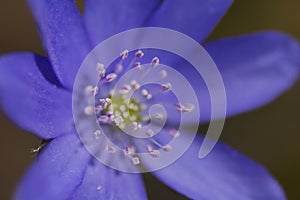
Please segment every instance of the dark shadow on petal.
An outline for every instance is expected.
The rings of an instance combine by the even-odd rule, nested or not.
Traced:
[[[49,60],[45,57],[36,54],[35,53],[34,58],[40,71],[46,80],[55,85],[59,87],[63,87],[63,86],[59,80],[53,69],[51,64]]]

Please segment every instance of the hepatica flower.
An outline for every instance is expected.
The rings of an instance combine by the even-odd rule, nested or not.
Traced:
[[[271,101],[291,86],[298,77],[300,62],[300,50],[297,42],[288,36],[277,32],[263,32],[221,39],[212,42],[204,40],[219,21],[231,4],[233,0],[162,0],[115,0],[111,1],[97,0],[86,0],[84,14],[80,13],[72,0],[28,0],[33,13],[48,57],[28,52],[13,53],[0,57],[0,88],[1,106],[8,116],[22,128],[31,132],[47,142],[17,188],[15,199],[22,199],[147,199],[141,174],[121,172],[104,165],[89,153],[79,139],[72,116],[72,91],[77,71],[85,58],[93,47],[113,35],[129,29],[141,27],[163,27],[181,32],[200,42],[209,53],[217,65],[223,78],[227,96],[227,116],[235,115],[261,106]],[[285,199],[284,193],[275,179],[260,165],[219,142],[209,155],[203,159],[198,159],[198,152],[203,139],[199,134],[189,149],[175,162],[165,168],[153,172],[161,181],[188,198],[197,199]],[[162,52],[152,57],[151,52],[141,51],[130,52],[124,51],[116,61],[117,68],[105,68],[100,62],[96,66],[98,75],[102,78],[97,86],[85,86],[86,94],[96,94],[96,108],[85,107],[84,111],[87,115],[96,111],[97,119],[106,134],[110,134],[114,142],[124,142],[126,138],[120,129],[130,125],[134,129],[139,129],[141,125],[149,120],[142,110],[156,100],[166,104],[179,114],[192,111],[195,105],[189,104],[172,104],[163,97],[172,86],[169,82],[153,88],[139,88],[139,83],[132,76],[128,84],[123,84],[120,93],[125,94],[134,89],[139,89],[139,98],[129,98],[126,102],[122,95],[113,97],[109,89],[129,67],[144,70],[139,63],[150,63],[154,68],[169,57]],[[125,167],[147,168],[153,162],[143,163],[135,154],[139,147],[149,154],[149,160],[160,156],[161,152],[171,152],[177,147],[161,142],[178,137],[184,139],[188,133],[180,132],[167,119],[167,126],[162,131],[166,139],[160,140],[155,138],[153,130],[149,129],[146,133],[148,137],[145,144],[124,146],[122,154],[118,154],[116,163]],[[186,76],[196,93],[201,107],[201,122],[209,121],[210,117],[210,102],[200,79],[195,77],[192,68],[185,67],[182,60],[173,60],[172,67]],[[108,145],[99,150],[100,156],[115,158],[115,147]],[[102,141],[102,132],[97,130],[85,134],[93,134],[94,140]],[[173,78],[167,71],[160,70],[161,78]],[[164,114],[156,113],[155,117],[158,121],[163,120]]]

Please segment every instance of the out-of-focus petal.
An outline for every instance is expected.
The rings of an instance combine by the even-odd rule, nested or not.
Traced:
[[[77,200],[88,199],[94,200],[99,199],[113,199],[136,200],[142,200],[147,198],[142,178],[140,174],[133,174],[121,172],[112,169],[104,165],[95,159],[94,162],[89,165],[84,175],[84,179],[81,183],[72,194],[71,199]]]
[[[15,199],[20,200],[25,200],[29,199],[33,200],[37,199],[50,200],[56,199],[59,200],[68,199],[77,186],[80,184],[83,178],[85,170],[91,157],[81,144],[76,134],[75,133],[56,138],[47,145],[38,156],[36,160],[24,177],[17,189]]]
[[[227,100],[227,117],[257,108],[273,100],[292,86],[299,77],[300,67],[300,50],[299,43],[289,36],[276,32],[263,32],[236,37],[222,39],[208,43],[204,46],[216,63],[222,75],[225,85]]]
[[[179,31],[189,36],[198,41],[204,40],[209,34],[215,26],[224,15],[234,0],[175,0],[169,1],[167,0],[162,3],[161,7],[157,10],[149,20],[149,23],[145,24],[148,26],[154,26],[163,27]]]
[[[203,46],[208,52],[215,62],[220,72],[224,82],[227,99],[227,117],[251,110],[260,107],[273,100],[292,86],[299,77],[300,61],[300,51],[299,44],[292,38],[284,34],[276,32],[261,32],[253,34],[221,39],[207,43]],[[211,102],[207,87],[202,78],[195,69],[183,60],[181,60],[170,65],[187,77],[197,94],[200,107],[200,122],[206,122],[210,120],[211,116]],[[209,86],[215,93],[220,93],[223,88],[217,85],[212,84]],[[221,113],[213,119],[218,119],[221,115]]]
[[[169,28],[179,31],[188,35],[199,41],[204,39],[208,35],[225,13],[232,3],[232,0],[180,0],[165,1],[157,0],[130,0],[125,3],[121,0],[116,0],[109,2],[101,0],[87,0],[85,7],[85,22],[94,45],[96,45],[100,42],[113,35],[129,29],[149,26]]]
[[[280,200],[285,199],[284,193],[275,179],[260,165],[228,147],[222,144],[218,143],[210,154],[203,159],[199,159],[198,156],[199,149],[203,140],[203,136],[198,136],[195,140],[190,148],[185,152],[181,158],[169,166],[161,170],[154,172],[154,175],[171,187],[177,191],[193,199],[211,199],[218,200],[247,199],[263,200],[267,199]],[[182,134],[181,138],[184,141],[184,134]]]
[[[107,1],[105,0],[86,0],[85,6],[85,10],[84,14],[86,26],[92,41],[94,45],[95,45],[113,35],[126,30],[133,28],[137,28],[143,26],[146,22],[151,17],[153,12],[154,12],[159,8],[161,4],[160,0],[128,0],[126,3],[122,0]]]
[[[65,133],[73,127],[71,93],[68,92],[55,85],[55,78],[51,76],[51,66],[48,59],[31,53],[17,53],[5,55],[0,58],[0,102],[3,109],[13,121],[23,128],[34,133],[36,135],[46,139],[55,137],[60,134]],[[52,82],[48,82],[49,79]]]
[[[73,0],[67,0],[63,1],[59,0],[28,0],[29,5],[33,13],[41,35],[43,43],[50,58],[52,64],[61,83],[68,88],[72,88],[77,71],[85,57],[89,52],[90,48],[82,18]]]

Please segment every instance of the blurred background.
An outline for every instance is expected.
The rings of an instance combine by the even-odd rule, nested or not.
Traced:
[[[277,178],[285,190],[289,199],[300,199],[300,194],[299,185],[300,175],[299,171],[300,167],[300,147],[299,142],[300,138],[299,115],[300,108],[298,102],[300,102],[300,80],[296,85],[269,105],[259,109],[227,120],[225,126],[221,139],[224,142],[266,166],[271,173]],[[229,11],[211,35],[210,39],[258,31],[268,29],[274,29],[283,31],[289,33],[300,40],[300,15],[299,13],[300,1],[290,0],[262,0],[240,1],[235,2]],[[1,161],[0,170],[0,199],[10,199],[18,181],[27,168],[34,159],[34,155],[29,152],[31,148],[36,147],[40,144],[40,140],[26,132],[21,130],[16,126],[0,111],[0,157]],[[32,51],[44,54],[33,20],[28,9],[23,1],[10,0],[12,1],[2,1],[0,8],[0,54],[16,51]],[[153,176],[146,174],[145,178],[149,199],[186,199],[158,181]]]

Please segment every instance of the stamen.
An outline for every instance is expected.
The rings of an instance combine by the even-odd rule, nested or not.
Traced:
[[[149,152],[151,156],[156,158],[160,156],[160,151],[158,150],[154,150],[150,152]]]
[[[107,144],[105,148],[105,152],[106,151],[110,153],[115,153],[116,152],[116,148],[112,146],[110,146]]]
[[[94,112],[94,108],[91,106],[86,106],[84,109],[84,113],[87,115],[92,115]]]
[[[121,116],[117,116],[114,120],[114,121],[118,127],[123,121],[124,121],[122,117]]]
[[[140,70],[142,69],[141,64],[140,62],[136,62],[133,66],[135,67],[133,68],[136,68]]]
[[[150,95],[149,93],[146,97],[147,100],[150,100],[152,97],[151,93]]]
[[[152,152],[154,149],[151,145],[147,145],[147,147],[146,147],[148,152]]]
[[[101,132],[100,130],[96,130],[93,134],[94,134],[95,138],[98,139],[100,138]]]
[[[159,74],[160,78],[164,78],[167,77],[167,71],[165,70],[161,70]]]
[[[93,88],[95,88],[91,85],[89,85],[85,87],[85,93],[88,97],[89,96],[93,93]]]
[[[141,92],[142,96],[146,97],[148,95],[148,91],[145,89],[144,88]]]
[[[111,99],[110,98],[106,98],[104,99],[99,99],[100,104],[102,107],[102,109],[106,109],[108,106],[109,105],[111,104]]]
[[[134,157],[131,159],[134,165],[139,165],[140,163],[140,159],[138,157]]]
[[[129,146],[125,147],[124,151],[123,149],[124,155],[129,156],[133,155],[133,153],[134,155],[136,151],[134,147],[132,146],[127,147]]]
[[[141,128],[141,124],[140,124],[136,122],[132,122],[132,126],[133,130],[137,130]]]
[[[105,79],[107,82],[111,82],[116,79],[117,75],[116,73],[112,73],[108,74],[105,78]]]
[[[130,92],[131,88],[131,86],[126,84],[127,85],[122,86],[119,91],[121,94],[128,94]]]
[[[129,51],[127,49],[123,51],[120,55],[123,61],[124,60],[128,57],[129,54]]]
[[[165,151],[171,151],[172,149],[171,145],[168,144],[163,146],[162,144],[161,146],[161,144],[151,137],[151,138],[148,139],[151,141],[156,145]],[[149,145],[147,145],[147,150],[150,152],[156,151],[152,149],[154,148],[153,147]]]
[[[119,73],[122,72],[123,68],[123,65],[121,64],[117,64],[115,68],[115,73]]]
[[[169,132],[169,135],[173,137],[174,138],[176,138],[180,136],[180,132],[179,131],[175,129],[171,129]]]
[[[96,86],[95,86],[92,91],[93,91],[93,96],[96,96],[98,94],[99,88]]]
[[[135,80],[133,80],[130,82],[132,89],[136,90],[140,88],[140,84]]]
[[[172,150],[172,149],[171,145],[166,145],[162,147],[163,150],[167,152]]]
[[[142,96],[143,96],[148,100],[149,100],[153,97],[152,96],[146,89],[143,89],[141,92]]]
[[[98,93],[99,88],[97,86],[93,87],[92,85],[89,85],[85,87],[85,94],[88,96],[92,95],[96,96]]]
[[[125,105],[121,105],[120,108],[120,110],[124,112],[126,109]]]
[[[129,112],[124,112],[123,115],[124,118],[128,118],[129,116]]]
[[[109,122],[110,118],[109,116],[105,115],[101,115],[98,119],[99,122],[105,124]]]
[[[95,107],[95,111],[97,115],[98,114],[104,110],[103,106],[102,105],[98,105]]]
[[[141,50],[138,50],[135,54],[136,57],[141,58],[145,55],[144,54]]]
[[[193,104],[183,105],[179,103],[176,104],[176,109],[181,112],[192,112],[194,110],[195,106]]]
[[[151,62],[152,67],[154,68],[158,66],[159,64],[159,58],[158,57],[154,57]]]
[[[105,77],[106,69],[105,71],[105,66],[103,64],[99,63],[97,63],[96,71],[98,72],[100,78],[101,78]]]
[[[168,91],[170,90],[172,86],[171,83],[165,83],[167,84],[163,84],[162,83],[161,88],[163,92]]]
[[[153,130],[149,129],[148,129],[146,133],[149,137],[153,137],[154,133]]]

